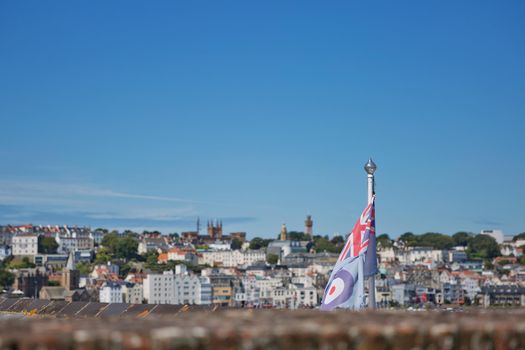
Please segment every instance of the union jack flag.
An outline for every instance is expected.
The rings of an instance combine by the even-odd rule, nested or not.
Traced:
[[[370,241],[371,235],[375,235],[375,196],[368,205],[357,221],[352,231],[347,238],[345,245],[338,259],[338,263],[350,257],[356,257],[367,252]],[[373,249],[375,249],[374,245]]]

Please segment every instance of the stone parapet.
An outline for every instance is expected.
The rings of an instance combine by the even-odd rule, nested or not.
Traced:
[[[525,349],[525,310],[479,310],[463,312],[430,311],[418,312],[396,311],[366,312],[324,312],[316,310],[191,310],[187,308],[174,313],[160,315],[144,314],[133,317],[77,317],[26,316],[15,318],[6,314],[0,318],[10,317],[0,321],[0,349],[17,349],[21,350],[38,349],[208,349],[358,349],[399,349]]]

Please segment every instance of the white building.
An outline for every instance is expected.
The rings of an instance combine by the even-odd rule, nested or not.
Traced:
[[[502,230],[483,230],[479,233],[485,235],[487,235],[492,237],[496,240],[498,244],[502,244],[504,241],[505,236],[504,235]]]
[[[213,288],[209,277],[201,276],[199,277],[200,283],[200,305],[208,305],[212,303],[213,297],[212,292]]]
[[[15,256],[34,256],[38,254],[38,236],[31,234],[18,234],[12,238],[12,254]]]
[[[118,283],[110,281],[106,281],[102,286],[99,291],[99,301],[102,303],[123,303],[122,292],[122,286]]]
[[[260,293],[260,289],[257,283],[257,279],[259,279],[262,277],[252,276],[245,276],[241,279],[244,292],[244,297],[243,301],[248,305],[256,306],[259,305]]]
[[[317,297],[317,289],[312,286],[305,287],[300,285],[294,285],[294,289],[295,293],[294,298],[295,305],[298,307],[313,307],[318,305]]]
[[[231,245],[230,243],[220,242],[216,242],[208,245],[209,249],[214,250],[222,250],[224,251],[231,250]]]
[[[434,263],[443,261],[443,250],[436,250],[429,247],[411,247],[399,254],[398,259],[401,263],[408,264],[412,264],[418,262],[432,262]]]
[[[175,275],[174,280],[174,304],[187,304],[191,305],[200,303],[200,282],[197,276],[193,275]]]
[[[170,261],[184,261],[189,263],[193,265],[197,265],[199,260],[198,259],[197,255],[195,255],[193,251],[189,249],[179,248],[171,248],[167,253],[167,259]]]
[[[144,298],[143,295],[143,288],[142,284],[126,282],[122,286],[122,298],[124,303],[135,304],[141,304]]]
[[[472,302],[475,298],[477,294],[481,292],[481,289],[479,283],[479,279],[472,278],[466,277],[468,278],[463,278],[461,281],[461,285],[466,294]]]
[[[206,264],[211,266],[215,266],[234,267],[245,265],[251,265],[257,262],[266,261],[266,255],[264,251],[258,250],[249,250],[245,251],[235,250],[230,250],[228,251],[208,251],[202,252],[198,262],[202,265]]]
[[[94,246],[94,239],[89,236],[83,236],[79,237],[74,234],[66,235],[57,234],[55,239],[59,246],[58,248],[58,252],[66,254],[66,253],[80,251],[89,251],[93,250]]]
[[[378,258],[379,256],[379,261],[382,263],[395,261],[396,257],[396,255],[393,247],[387,247],[385,248],[379,248],[377,252]]]
[[[143,290],[144,298],[148,304],[175,304],[175,299],[174,295],[175,291],[174,286],[174,275],[172,271],[166,271],[162,274],[149,274],[144,278],[143,283]]]

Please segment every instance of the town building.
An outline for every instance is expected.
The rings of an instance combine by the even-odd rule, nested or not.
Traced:
[[[244,251],[238,250],[230,250],[226,251],[207,251],[201,252],[198,261],[199,264],[204,265],[214,266],[235,267],[246,265],[250,265],[254,264],[258,262],[264,262],[266,259],[266,255],[264,251],[260,250],[248,250]]]
[[[525,288],[515,285],[497,285],[493,286],[486,286],[482,287],[481,294],[481,304],[486,307],[493,306],[518,306],[522,307],[525,306]]]
[[[34,256],[38,254],[38,236],[34,234],[19,233],[12,237],[12,254],[16,257],[29,257],[34,259]]]
[[[108,280],[101,286],[99,294],[99,298],[100,302],[107,303],[122,303],[123,301],[122,288],[121,284],[113,281]]]
[[[142,284],[129,282],[125,282],[121,284],[122,299],[124,303],[135,304],[141,304],[144,298],[143,293],[143,288]]]
[[[166,271],[162,274],[149,274],[145,277],[143,281],[144,297],[148,304],[175,304],[175,299],[174,276],[173,271]]]

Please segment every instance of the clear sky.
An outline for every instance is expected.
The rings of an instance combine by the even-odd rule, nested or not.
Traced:
[[[377,162],[377,231],[397,236],[402,233],[476,231],[498,227],[510,235],[525,231],[525,1],[390,1],[4,1],[0,2],[0,224],[19,223],[85,225],[136,229],[157,228],[167,233],[193,229],[196,219],[222,218],[226,232],[244,230],[251,236],[275,237],[284,222],[290,230],[302,230],[306,214],[313,215],[315,233],[328,234],[349,232],[366,203],[366,177],[363,166],[370,155]]]

